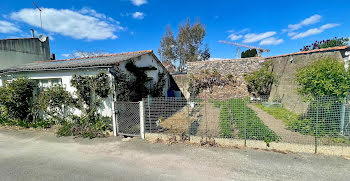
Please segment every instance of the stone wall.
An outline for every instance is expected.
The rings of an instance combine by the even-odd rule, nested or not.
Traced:
[[[282,99],[282,103],[285,107],[291,111],[298,113],[303,113],[306,111],[308,104],[303,101],[301,97],[296,93],[297,85],[295,81],[295,74],[298,69],[306,66],[311,64],[317,60],[326,57],[333,57],[339,59],[339,61],[343,61],[344,54],[345,50],[334,50],[330,51],[318,52],[304,54],[290,55],[274,57],[270,58],[266,58],[266,60],[273,60],[273,72],[277,79],[276,83],[272,87],[270,95],[270,100],[277,98]]]
[[[214,99],[217,98],[228,98],[249,96],[249,93],[247,89],[246,83],[243,76],[244,74],[253,72],[261,68],[265,61],[265,58],[255,57],[253,58],[236,59],[224,60],[202,61],[196,62],[192,62],[188,63],[188,73],[187,71],[188,76],[192,75],[196,76],[205,72],[212,72],[215,70],[223,76],[232,75],[236,81],[234,84],[230,84],[223,87],[215,87],[211,93],[206,90],[198,96],[205,97]]]

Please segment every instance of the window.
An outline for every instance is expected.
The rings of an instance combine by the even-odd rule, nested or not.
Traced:
[[[62,80],[59,78],[56,78],[52,79],[38,79],[36,80],[38,83],[39,88],[41,89],[50,87],[56,85],[60,85],[62,84]]]

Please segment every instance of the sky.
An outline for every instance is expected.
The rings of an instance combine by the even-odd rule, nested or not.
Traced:
[[[305,45],[311,44],[316,40],[330,39],[336,37],[350,37],[350,0],[340,1],[315,0],[301,1],[297,0],[289,1],[272,0],[268,1],[201,0],[111,0],[107,1],[101,0],[67,0],[63,1],[51,0],[35,0],[36,4],[42,9],[43,34],[49,36],[51,53],[55,53],[57,59],[65,59],[77,51],[116,53],[145,50],[153,50],[156,54],[162,37],[168,24],[176,34],[179,24],[184,24],[189,17],[192,23],[198,20],[205,25],[207,34],[203,42],[209,45],[212,58],[237,58],[237,50],[234,46],[218,43],[219,39],[270,49],[270,53],[264,53],[263,56],[271,56],[296,52]],[[34,29],[37,37],[41,33],[39,12],[30,0],[0,0],[0,39],[32,37],[30,29]]]

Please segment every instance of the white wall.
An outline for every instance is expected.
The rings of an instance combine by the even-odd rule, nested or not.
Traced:
[[[37,72],[33,72],[17,73],[1,75],[0,80],[0,86],[2,86],[3,78],[9,80],[18,77],[26,77],[32,79],[54,79],[58,78],[62,80],[62,86],[66,88],[67,91],[73,94],[76,90],[70,83],[72,76],[77,75],[95,75],[101,72],[103,72],[112,77],[107,68],[93,68],[89,69],[83,69],[61,70],[43,71]],[[162,72],[166,71],[161,64],[157,61],[155,59],[152,55],[147,54],[135,59],[135,65],[139,67],[153,66],[157,68],[157,70],[151,71],[147,71],[148,77],[153,77],[153,84],[158,81],[158,72]],[[103,100],[103,104],[101,107],[100,113],[105,116],[109,116],[112,117],[113,111],[114,106],[113,105],[114,100],[113,97],[113,92],[109,97]],[[169,75],[166,74],[166,81],[165,86],[163,92],[166,97],[167,95],[167,91],[169,87],[170,82]],[[125,62],[121,62],[119,66],[121,70],[127,71],[125,69],[125,65],[128,61],[123,61]],[[79,114],[79,109],[75,113]]]
[[[51,71],[31,72],[21,73],[9,74],[12,75],[6,78],[8,79],[12,79],[18,77],[26,77],[30,79],[42,80],[49,79],[54,79],[58,78],[62,80],[62,86],[66,88],[66,90],[74,95],[75,90],[76,91],[75,87],[72,86],[70,82],[74,74],[75,75],[95,75],[102,72],[107,73],[105,74],[110,75],[107,68],[103,69],[91,69],[69,70],[61,70]],[[103,104],[102,104],[100,112],[103,116],[107,116],[112,117],[112,113],[113,113],[112,109],[113,97],[112,92],[111,95],[107,98],[103,100]],[[74,113],[79,114],[80,114],[80,110],[75,110]]]

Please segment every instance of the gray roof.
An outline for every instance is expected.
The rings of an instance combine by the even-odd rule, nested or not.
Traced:
[[[12,67],[11,68],[1,69],[0,73],[17,72],[43,71],[46,70],[57,70],[74,69],[81,68],[102,67],[106,67],[114,65],[119,62],[120,62],[136,58],[149,53],[153,54],[153,50],[147,50],[145,51],[133,52],[117,54],[105,55],[93,57],[81,58],[62,60],[44,61],[25,64]]]

